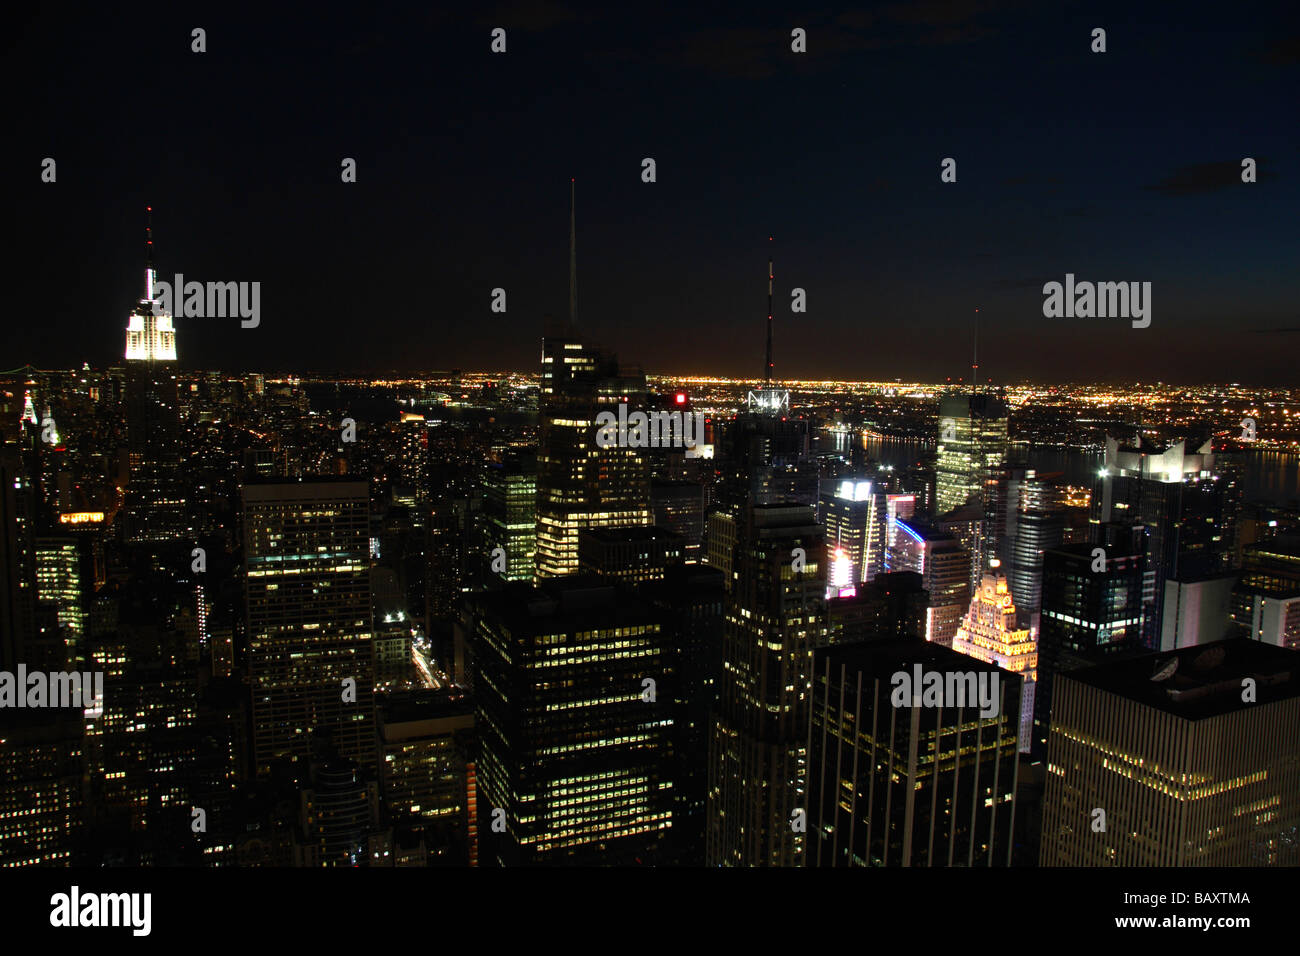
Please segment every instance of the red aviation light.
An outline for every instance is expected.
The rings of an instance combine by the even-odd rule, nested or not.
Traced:
[[[687,395],[683,392],[679,392],[675,394],[675,403],[679,405],[685,404],[687,400]]]

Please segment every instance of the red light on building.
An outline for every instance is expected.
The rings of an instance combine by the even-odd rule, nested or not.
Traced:
[[[685,393],[678,392],[675,396],[675,400],[676,404],[681,405],[686,403],[687,397]]]

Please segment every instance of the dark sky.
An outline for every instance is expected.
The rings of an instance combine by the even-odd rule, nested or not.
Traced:
[[[53,5],[7,24],[4,57],[9,136],[5,154],[14,292],[0,368],[114,364],[121,359],[125,316],[142,292],[144,206],[153,204],[159,278],[262,282],[262,326],[245,331],[236,319],[178,319],[181,364],[194,369],[535,369],[544,314],[568,310],[568,179],[577,178],[579,323],[589,335],[651,372],[758,375],[762,365],[768,235],[775,235],[778,376],[933,380],[967,371],[974,309],[979,307],[981,372],[1003,380],[1240,381],[1294,385],[1300,359],[1300,123],[1300,29],[1294,3],[1072,3],[915,0],[871,6],[603,4],[595,13],[558,2],[376,12],[366,4],[320,4],[290,14],[259,8],[105,6],[81,15]],[[1125,319],[1044,319],[1042,285],[1070,272],[1084,280],[1153,282],[1152,326],[1134,330]],[[507,29],[507,54],[489,52],[491,27]],[[790,313],[790,288],[807,290],[808,313]],[[1260,181],[1241,184],[1239,162],[1256,158]],[[344,156],[358,160],[357,184],[339,181]],[[491,289],[506,288],[508,313],[491,314]],[[208,53],[189,52],[194,26],[206,28]],[[792,28],[807,29],[808,53],[790,52]],[[942,158],[957,159],[958,182],[940,183]],[[1107,53],[1090,53],[1092,28],[1107,29]],[[57,183],[39,181],[43,157],[56,158]],[[641,182],[642,158],[656,159],[658,182]]]

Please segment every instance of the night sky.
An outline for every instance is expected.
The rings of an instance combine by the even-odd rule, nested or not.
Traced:
[[[921,1],[808,9],[790,4],[604,4],[594,12],[556,2],[374,12],[365,4],[320,4],[292,14],[261,7],[47,9],[10,15],[5,42],[12,303],[0,368],[120,364],[126,315],[143,291],[144,207],[152,203],[159,278],[262,282],[261,327],[245,330],[234,317],[177,320],[183,367],[261,370],[538,369],[543,316],[568,311],[569,180],[577,178],[578,320],[585,334],[650,372],[755,375],[762,371],[768,236],[775,235],[777,376],[939,380],[968,372],[973,311],[980,308],[980,370],[996,380],[1295,383],[1300,356],[1300,108],[1300,21],[1294,4]],[[1092,281],[1152,281],[1153,322],[1144,330],[1123,319],[1044,319],[1042,285],[1070,273]],[[808,313],[790,314],[790,288],[807,290]],[[490,53],[490,30],[507,29],[507,54]],[[1240,160],[1258,160],[1259,182],[1240,182]],[[942,158],[957,159],[957,183],[939,182]],[[339,181],[344,156],[358,160],[357,183]],[[507,314],[490,312],[491,289],[506,288]],[[207,53],[189,51],[194,26],[207,29]],[[1107,29],[1107,53],[1090,52],[1092,28]],[[807,29],[808,53],[791,52],[792,28]],[[40,182],[43,157],[57,160],[57,183]],[[641,182],[642,158],[656,159],[658,182]]]

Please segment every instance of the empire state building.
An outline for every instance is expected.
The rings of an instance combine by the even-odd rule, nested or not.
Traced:
[[[126,538],[129,543],[162,542],[179,538],[185,531],[185,501],[180,480],[180,427],[175,364],[177,357],[173,318],[154,298],[156,275],[153,265],[152,225],[147,230],[147,264],[145,274],[145,295],[130,313],[126,330],[126,418],[129,459],[129,478],[126,493]]]

